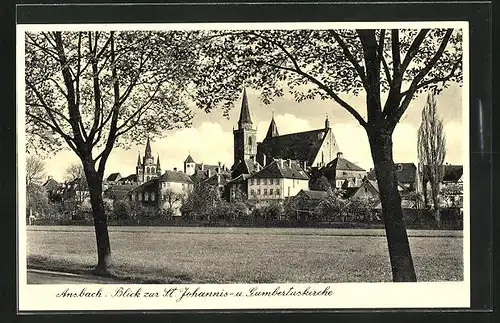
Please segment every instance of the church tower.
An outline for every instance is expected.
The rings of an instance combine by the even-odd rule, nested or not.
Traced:
[[[238,128],[233,130],[234,142],[234,165],[238,164],[241,161],[248,159],[254,160],[257,152],[257,147],[256,136],[257,130],[255,129],[251,118],[246,91],[244,88],[241,109],[238,124]]]
[[[143,158],[141,164],[140,155],[139,153],[138,162],[136,168],[137,181],[139,185],[140,185],[158,176],[161,171],[160,167],[159,156],[158,158],[156,164],[152,155],[151,145],[150,142],[150,138],[148,137],[145,149],[145,154]]]
[[[277,126],[274,119],[274,112],[273,114],[270,125],[267,132],[266,137],[266,138],[270,138],[274,137],[279,136],[279,132],[278,131]]]

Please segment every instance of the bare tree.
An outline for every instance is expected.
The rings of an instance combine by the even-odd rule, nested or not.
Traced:
[[[192,115],[183,96],[187,81],[195,64],[192,51],[191,33],[185,32],[144,32],[92,31],[56,32],[25,33],[26,130],[29,138],[27,150],[44,151],[56,151],[60,149],[70,149],[80,158],[89,188],[96,237],[98,261],[96,268],[97,274],[109,274],[111,263],[111,250],[102,195],[102,183],[107,160],[115,146],[128,147],[132,143],[141,141],[148,135],[162,135],[165,130],[189,125]]]
[[[39,158],[35,156],[28,156],[26,160],[26,185],[27,187],[33,184],[41,185],[43,180],[45,176],[45,166],[43,161]]]
[[[444,170],[443,165],[446,154],[446,140],[442,120],[437,115],[437,106],[435,97],[433,93],[428,93],[427,100],[422,112],[422,119],[421,124],[418,130],[418,155],[420,162],[423,166],[424,179],[425,177],[430,184],[433,209],[433,213],[437,223],[440,227],[439,197],[440,187],[440,183],[442,179]],[[423,181],[424,198],[427,198],[427,181]]]

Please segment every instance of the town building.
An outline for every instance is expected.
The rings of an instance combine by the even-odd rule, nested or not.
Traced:
[[[398,182],[401,186],[410,191],[419,191],[419,178],[417,168],[414,163],[394,163],[396,176]],[[377,181],[376,177],[375,170],[371,169],[367,175],[367,179]]]
[[[247,178],[247,184],[248,200],[253,201],[265,201],[276,200],[281,201],[288,197],[295,196],[301,190],[307,190],[308,186],[309,178],[305,171],[298,161],[276,159],[270,163],[265,167]]]

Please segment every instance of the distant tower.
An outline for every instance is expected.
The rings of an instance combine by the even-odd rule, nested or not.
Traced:
[[[266,138],[270,138],[274,137],[279,136],[279,132],[278,131],[277,126],[274,119],[274,112],[266,135]]]
[[[328,117],[328,115],[326,115],[325,124],[325,129],[329,129],[330,127],[330,123]]]
[[[160,158],[158,154],[157,159],[156,170],[156,174],[157,176],[161,176],[161,173]]]
[[[233,130],[234,142],[234,166],[240,161],[247,159],[254,159],[257,152],[257,147],[256,136],[257,130],[254,128],[250,113],[246,91],[244,88],[241,109],[240,115],[238,123],[238,129]]]
[[[137,181],[139,185],[152,179],[159,176],[157,170],[159,167],[159,157],[156,164],[152,155],[151,145],[150,142],[150,138],[148,137],[145,150],[145,154],[143,158],[141,164],[140,158],[140,154],[138,158],[138,163],[136,169]]]
[[[190,176],[194,174],[195,172],[195,168],[196,164],[190,154],[189,154],[185,161],[184,162],[184,173]]]

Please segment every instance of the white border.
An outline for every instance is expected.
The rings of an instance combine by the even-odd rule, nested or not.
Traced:
[[[55,296],[67,287],[75,289],[86,287],[90,290],[95,290],[102,286],[108,292],[122,285],[27,285],[26,268],[26,225],[24,216],[18,216],[18,311],[119,310],[203,309],[310,309],[329,308],[333,309],[356,308],[465,308],[470,306],[470,201],[469,118],[469,33],[468,22],[401,22],[305,23],[220,23],[176,24],[134,24],[24,25],[17,25],[17,80],[17,119],[18,197],[25,197],[25,128],[24,93],[24,35],[25,31],[58,30],[164,30],[180,29],[187,30],[210,29],[317,29],[340,28],[346,29],[357,28],[431,28],[446,27],[463,28],[463,49],[464,47],[462,102],[464,136],[463,140],[464,154],[464,228],[463,232],[464,262],[464,282],[426,283],[353,283],[331,284],[264,284],[257,285],[239,284],[212,285],[204,284],[197,286],[206,291],[245,291],[254,286],[271,291],[278,285],[284,290],[290,287],[299,288],[309,286],[316,289],[321,289],[329,286],[334,292],[334,296],[324,297],[257,297],[240,299],[232,298],[191,298],[178,302],[173,298],[150,299],[146,298],[101,298],[86,298],[62,299]],[[160,292],[171,285],[126,285],[126,287]],[[26,202],[24,198],[18,198],[18,210],[24,210]],[[196,285],[175,285],[179,288],[196,288]]]

